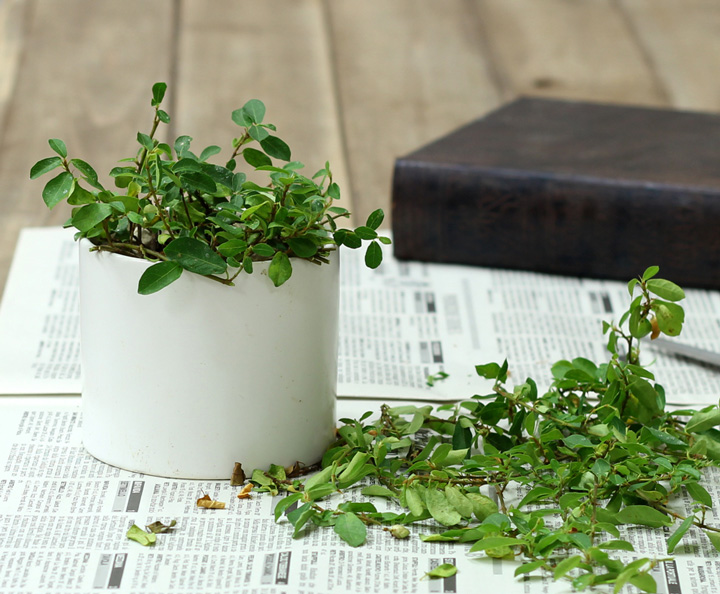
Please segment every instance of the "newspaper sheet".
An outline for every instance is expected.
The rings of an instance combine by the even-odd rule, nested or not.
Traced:
[[[96,461],[82,449],[79,433],[82,421],[77,398],[44,399],[4,397],[0,401],[0,591],[6,594],[69,593],[87,594],[109,590],[140,593],[302,594],[503,592],[507,594],[566,594],[570,585],[539,577],[514,579],[515,562],[488,559],[481,553],[468,555],[469,545],[421,541],[417,536],[434,531],[430,525],[413,528],[411,538],[397,541],[379,527],[370,527],[367,544],[354,549],[340,540],[331,529],[316,529],[295,540],[286,519],[276,523],[272,512],[277,499],[263,493],[241,500],[236,497],[239,487],[230,486],[229,481],[190,481],[160,478],[126,472]],[[720,591],[720,556],[700,534],[691,533],[676,550],[675,560],[660,563],[655,574],[659,594],[703,594]],[[633,541],[638,556],[666,558],[665,540],[670,533],[637,528],[624,535]],[[158,520],[167,523],[174,519],[178,522],[173,533],[158,535],[156,545],[145,548],[124,536],[133,522],[141,527]],[[437,580],[424,579],[425,573],[441,563],[452,563],[459,569],[455,576]],[[224,510],[199,509],[194,502],[205,494],[228,505]],[[341,402],[340,415],[355,416],[368,402]],[[720,473],[714,472],[709,491],[716,500],[720,497]],[[626,587],[625,594],[637,591]]]
[[[607,358],[601,320],[618,320],[629,304],[626,283],[571,278],[516,271],[398,261],[392,257],[391,247],[385,247],[385,262],[375,271],[365,268],[361,250],[342,250],[338,390],[340,397],[402,398],[421,400],[460,400],[485,391],[490,385],[475,374],[475,365],[508,358],[512,375],[519,382],[530,376],[541,386],[550,380],[549,366],[559,359],[583,356],[599,362]],[[79,393],[81,389],[79,351],[76,247],[68,230],[47,228],[23,230],[0,312],[0,394]],[[720,393],[720,370],[646,348],[644,356],[666,389],[668,401],[685,404],[715,404]],[[686,301],[686,322],[681,340],[699,347],[720,351],[720,292],[689,290]],[[429,388],[426,377],[441,371],[450,377]]]

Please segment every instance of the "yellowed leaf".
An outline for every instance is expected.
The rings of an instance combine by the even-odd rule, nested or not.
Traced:
[[[213,509],[225,509],[226,503],[222,502],[211,499],[207,494],[197,500],[197,506],[202,508]]]
[[[253,486],[250,482],[248,484],[244,486],[238,494],[237,497],[240,499],[247,499],[251,497],[251,493]]]

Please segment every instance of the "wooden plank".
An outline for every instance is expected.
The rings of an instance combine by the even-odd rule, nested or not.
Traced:
[[[657,79],[624,16],[612,0],[475,0],[482,13],[483,30],[487,38],[503,84],[506,100],[521,94],[541,95],[562,98],[654,105],[668,104],[666,92]]]
[[[4,121],[6,108],[14,90],[28,12],[28,4],[26,0],[8,0],[0,3],[0,122]]]
[[[40,197],[45,180],[30,181],[28,173],[33,163],[51,154],[46,139],[55,137],[65,140],[72,155],[90,161],[102,176],[121,158],[135,154],[135,133],[146,128],[152,117],[150,101],[152,83],[169,76],[170,64],[172,0],[160,0],[149,3],[142,0],[127,0],[121,3],[110,0],[64,0],[60,2],[31,2],[29,15],[22,33],[22,57],[12,97],[8,103],[0,143],[0,177],[3,183],[3,195],[0,201],[0,291],[3,287],[19,229],[25,226],[60,224],[68,217],[69,211],[61,206],[49,213]]]
[[[720,4],[716,0],[621,0],[621,4],[646,51],[658,77],[668,91],[670,101],[673,106],[686,109],[711,110],[720,110],[720,80],[716,74],[720,69]]]
[[[336,100],[330,66],[329,49],[320,0],[284,1],[214,0],[211,11],[201,2],[183,2],[180,23],[178,67],[178,85],[175,133],[191,135],[197,150],[214,143],[224,148],[218,159],[229,156],[232,138],[238,135],[240,129],[231,121],[231,113],[252,98],[261,99],[267,106],[266,121],[277,125],[277,135],[288,143],[295,159],[306,164],[305,174],[312,175],[329,160],[336,180],[342,186],[344,198],[348,198],[349,186],[341,140]]]
[[[338,87],[353,189],[354,209],[361,223],[374,208],[383,207],[389,219],[390,185],[395,158],[480,116],[498,104],[499,96],[482,40],[478,34],[474,11],[463,0],[393,0],[367,0],[363,2],[343,0],[327,3]]]

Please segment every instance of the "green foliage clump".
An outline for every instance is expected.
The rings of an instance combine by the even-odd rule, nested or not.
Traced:
[[[138,153],[110,171],[117,190],[106,190],[92,166],[78,158],[69,159],[65,142],[53,138],[48,143],[56,154],[33,165],[29,176],[34,179],[59,168],[61,172],[47,182],[41,195],[49,209],[64,201],[74,208],[66,226],[77,228],[76,238],[88,238],[96,249],[154,261],[139,280],[138,293],[151,294],[176,281],[185,269],[231,286],[239,273],[252,273],[254,262],[269,261],[268,275],[277,287],[291,278],[294,257],[320,264],[327,263],[330,252],[342,244],[354,249],[369,241],[364,262],[373,269],[382,261],[381,243],[391,243],[376,232],[385,217],[380,209],[372,213],[365,224],[354,229],[339,229],[335,220],[349,217],[349,211],[332,203],[341,197],[328,163],[310,178],[299,173],[304,164],[292,160],[289,146],[274,134],[276,126],[264,122],[265,105],[255,98],[232,113],[232,119],[243,131],[232,141],[232,153],[224,165],[211,164],[208,159],[222,151],[219,146],[208,146],[197,155],[190,150],[191,137],[179,136],[171,147],[155,137],[160,124],[169,124],[170,116],[160,107],[166,91],[165,82],[153,85],[151,104],[155,112],[150,133],[137,133]],[[245,163],[268,178],[265,186],[248,180],[245,173],[236,171],[240,156]]]
[[[617,324],[604,323],[611,359],[600,365],[584,358],[560,361],[552,367],[554,381],[543,394],[532,379],[508,388],[508,362],[477,365],[477,374],[495,382],[490,393],[434,409],[430,406],[382,407],[380,419],[370,422],[370,412],[357,420],[343,419],[337,440],[324,455],[321,471],[304,481],[288,478],[278,466],[269,472],[255,471],[252,480],[260,490],[287,493],[275,509],[276,520],[285,514],[298,538],[308,526],[332,526],[339,537],[355,547],[365,542],[368,526],[381,526],[391,534],[402,526],[434,520],[439,529],[419,537],[428,541],[470,543],[470,554],[520,560],[515,576],[546,570],[557,579],[569,579],[578,591],[606,583],[617,593],[627,583],[650,593],[657,588],[650,570],[663,560],[644,558],[627,561],[634,545],[624,537],[622,525],[669,528],[668,555],[694,526],[720,551],[720,528],[706,523],[706,513],[714,504],[702,483],[703,469],[720,461],[720,409],[715,405],[699,411],[666,411],[665,393],[650,371],[639,363],[638,339],[650,333],[679,334],[683,321],[683,291],[672,282],[656,278],[657,266],[629,284],[629,293],[640,292]],[[320,501],[335,493],[359,487],[365,501],[345,501],[333,507]],[[677,513],[671,503],[685,490],[693,502],[691,514]],[[398,513],[378,510],[376,498],[392,499],[404,509]]]

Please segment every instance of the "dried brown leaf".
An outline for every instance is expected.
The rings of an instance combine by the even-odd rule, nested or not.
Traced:
[[[308,466],[303,463],[297,460],[295,463],[285,468],[286,476],[288,479],[297,477],[305,475],[320,469],[320,463],[313,464]]]
[[[174,519],[167,525],[159,521],[154,522],[146,526],[146,530],[155,534],[171,532],[177,523]]]
[[[241,485],[246,481],[246,476],[242,468],[242,463],[236,462],[233,469],[231,477],[231,486],[237,486]]]
[[[225,502],[216,501],[211,499],[207,494],[202,497],[198,499],[196,503],[198,507],[210,509],[225,509]]]

